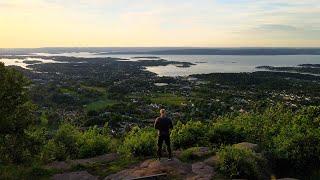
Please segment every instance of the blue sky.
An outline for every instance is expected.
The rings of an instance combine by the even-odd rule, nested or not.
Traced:
[[[30,47],[53,46],[189,46],[224,47],[266,46],[271,47],[277,46],[294,47],[320,47],[320,4],[318,0],[187,0],[86,0],[0,0],[0,47]]]

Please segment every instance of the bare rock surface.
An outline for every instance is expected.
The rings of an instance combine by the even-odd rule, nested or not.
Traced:
[[[80,159],[72,160],[68,161],[69,164],[76,165],[80,164],[80,165],[96,163],[103,162],[110,162],[116,160],[118,158],[118,154],[114,153],[110,153],[112,154],[105,154],[100,156],[92,157],[94,158]]]
[[[119,172],[115,174],[110,175],[105,178],[105,180],[127,179],[131,179],[146,176],[150,176],[156,174],[166,173],[170,176],[173,176],[185,179],[189,176],[193,176],[192,167],[190,164],[184,163],[179,160],[175,158],[171,161],[170,161],[163,159],[161,161],[153,159],[146,160],[139,165],[133,168],[124,170]]]
[[[98,180],[98,177],[96,176],[94,176],[90,174],[86,171],[80,171],[76,172],[72,172],[57,174],[55,175],[50,179],[55,180]]]
[[[146,160],[140,164],[130,169],[126,169],[119,172],[115,174],[110,175],[105,178],[105,180],[129,179],[132,179],[146,176],[150,176],[158,174],[167,173],[168,177],[172,177],[180,179],[201,180],[207,180],[211,179],[214,175],[214,169],[210,166],[203,162],[199,162],[192,164],[184,163],[179,160],[175,158],[171,161],[163,159],[161,161],[152,159]]]
[[[67,170],[71,169],[71,165],[65,162],[66,161],[61,161],[57,162],[59,161],[55,161],[51,163],[50,163],[45,166],[45,168],[50,169],[56,169],[63,170]]]
[[[203,162],[199,162],[192,164],[192,172],[197,175],[188,179],[210,180],[212,179],[214,175],[214,171],[213,167],[210,166]]]

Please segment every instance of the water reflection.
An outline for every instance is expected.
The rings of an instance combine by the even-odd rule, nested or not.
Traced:
[[[18,66],[27,69],[31,69],[29,65],[35,64],[48,63],[64,63],[66,62],[56,61],[51,59],[33,58],[29,58],[30,57],[26,58],[16,59],[4,58],[0,59],[0,62],[2,62],[6,65],[4,66]]]

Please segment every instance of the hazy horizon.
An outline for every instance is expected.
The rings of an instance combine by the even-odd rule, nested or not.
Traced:
[[[268,46],[49,46],[47,47],[43,46],[35,47],[0,47],[0,49],[60,49],[58,48],[65,49],[88,49],[93,48],[91,49],[97,48],[101,48],[99,49],[106,48],[140,48],[153,49],[158,48],[179,49],[320,49],[320,45],[318,46]]]

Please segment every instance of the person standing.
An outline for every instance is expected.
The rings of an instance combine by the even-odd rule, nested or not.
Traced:
[[[157,153],[159,160],[161,159],[162,155],[162,147],[163,141],[165,142],[169,156],[168,155],[168,160],[172,160],[172,155],[170,141],[170,129],[174,128],[173,127],[173,125],[171,119],[166,116],[166,112],[165,109],[161,109],[160,112],[160,117],[156,118],[154,125],[154,128],[158,130],[158,146]]]

